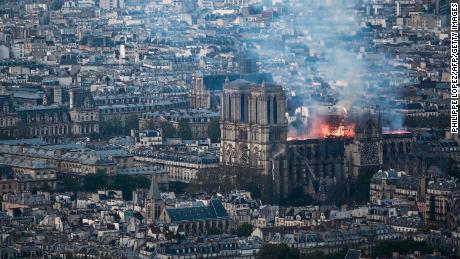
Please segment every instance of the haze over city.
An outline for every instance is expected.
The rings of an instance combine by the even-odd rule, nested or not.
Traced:
[[[458,39],[454,25],[458,23],[458,4],[445,0],[0,0],[0,258],[209,258],[286,259],[315,258],[456,258],[460,256],[460,142],[452,106],[459,99],[452,89],[457,87]]]

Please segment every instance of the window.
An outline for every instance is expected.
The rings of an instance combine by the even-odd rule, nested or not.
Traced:
[[[267,124],[270,124],[271,123],[270,119],[271,109],[270,104],[270,100],[268,97],[267,102],[267,114],[266,112],[267,120]]]
[[[232,104],[230,94],[228,97],[228,108],[229,106],[228,111],[228,119],[231,120],[232,118]]]
[[[258,99],[256,96],[255,103],[255,122],[258,123]]]
[[[245,122],[246,117],[245,115],[246,111],[245,106],[245,95],[243,94],[241,94],[240,99],[240,120],[241,122]]]

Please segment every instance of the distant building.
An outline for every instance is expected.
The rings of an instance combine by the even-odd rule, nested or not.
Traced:
[[[16,107],[15,102],[15,97],[8,95],[0,96],[0,114],[2,118],[0,121],[0,134],[2,134],[2,138],[34,138],[38,137],[53,143],[58,142],[60,139],[71,136],[82,136],[99,133],[99,112],[98,108],[94,106],[92,95],[87,91],[79,89],[72,89],[70,92],[70,105],[58,105],[58,104],[21,107]]]
[[[437,224],[442,225],[447,223],[448,219],[449,207],[449,203],[450,199],[454,196],[458,197],[459,189],[458,182],[451,180],[440,180],[438,181],[430,181],[427,186],[426,193],[425,208],[426,206],[425,217],[427,222],[433,224]]]
[[[166,208],[161,215],[161,221],[171,225],[177,226],[177,232],[184,232],[188,236],[196,236],[205,235],[211,229],[218,229],[224,232],[228,232],[231,228],[231,222],[228,214],[220,200],[216,199],[211,199],[208,205],[180,208]]]

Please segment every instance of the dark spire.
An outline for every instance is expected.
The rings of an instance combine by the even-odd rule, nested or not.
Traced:
[[[154,175],[152,175],[151,178],[151,183],[148,195],[148,199],[155,200],[161,200],[161,194],[158,185],[156,181],[156,179]]]

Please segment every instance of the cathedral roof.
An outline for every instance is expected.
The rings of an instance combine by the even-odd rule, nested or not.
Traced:
[[[207,75],[203,76],[203,84],[206,89],[211,90],[223,90],[224,83],[228,80],[228,82],[232,82],[241,79],[252,83],[261,84],[262,82],[266,82],[273,83],[273,76],[269,73],[250,73],[248,74],[233,74],[211,75]]]

